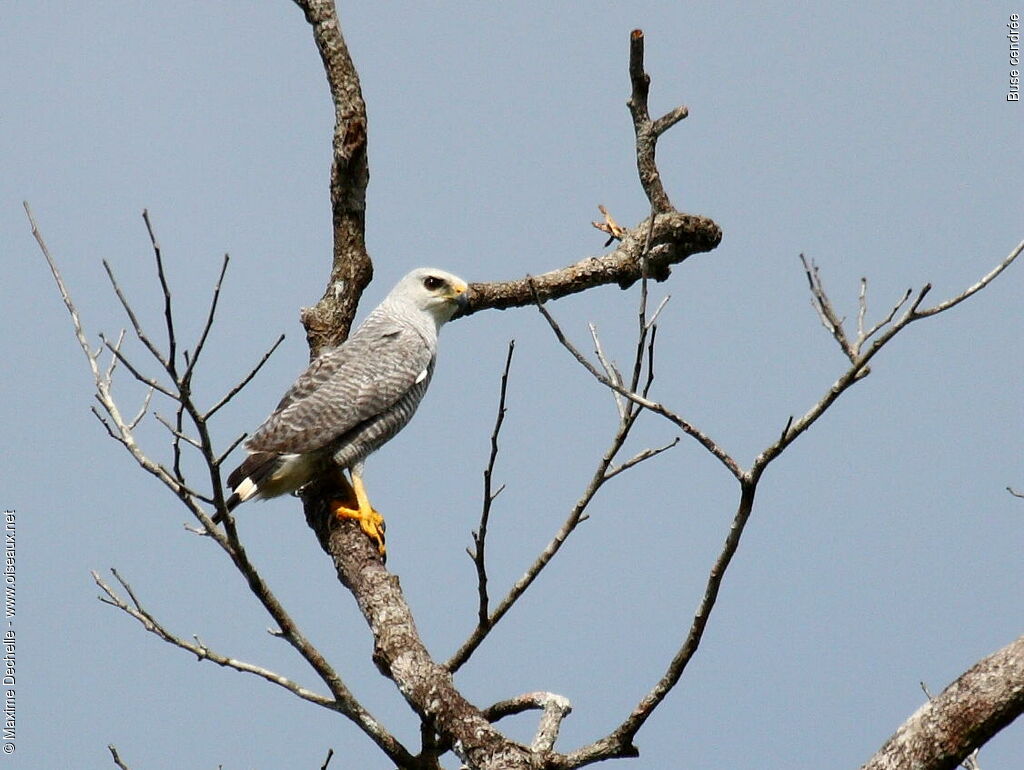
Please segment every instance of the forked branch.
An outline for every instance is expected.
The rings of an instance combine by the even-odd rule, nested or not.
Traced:
[[[229,516],[223,531],[214,525],[206,506],[212,500],[214,512],[225,512],[219,464],[224,457],[213,448],[207,418],[216,409],[204,412],[194,402],[189,383],[178,371],[169,351],[177,350],[173,312],[166,323],[170,337],[166,353],[152,344],[146,346],[174,385],[157,391],[169,398],[179,419],[186,414],[191,421],[194,434],[186,434],[179,422],[163,421],[171,431],[175,461],[170,469],[149,457],[136,440],[134,430],[138,421],[124,419],[112,393],[113,366],[102,369],[97,361],[104,348],[93,351],[88,342],[77,310],[27,203],[25,207],[33,233],[46,260],[72,321],[76,337],[89,363],[100,408],[96,413],[110,434],[126,448],[137,463],[171,490],[199,522],[203,532],[216,543],[231,560],[254,594],[277,625],[280,637],[288,641],[327,686],[333,697],[319,696],[293,683],[271,677],[257,666],[236,661],[213,652],[197,641],[193,644],[168,632],[142,606],[126,583],[121,582],[131,599],[131,604],[120,598],[96,576],[97,582],[107,595],[107,601],[136,618],[149,630],[169,642],[211,661],[268,678],[303,698],[337,710],[353,721],[398,765],[409,765],[412,755],[361,706],[317,648],[308,641],[249,559]],[[211,487],[209,494],[197,493],[182,474],[178,460],[181,442],[198,450],[205,463]],[[140,340],[145,335],[132,308],[108,266],[108,273]],[[114,357],[144,383],[152,382],[120,352],[120,344],[107,345]],[[218,403],[218,407],[250,380],[255,371]],[[166,308],[171,308],[169,284],[162,280]],[[159,249],[154,236],[154,250]]]

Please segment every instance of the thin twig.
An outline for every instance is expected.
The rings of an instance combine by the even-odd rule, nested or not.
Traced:
[[[232,388],[216,403],[203,414],[203,418],[207,420],[228,403],[255,377],[283,341],[286,335],[281,334],[273,344],[264,354],[260,360],[256,365],[237,385]]]
[[[618,370],[607,358],[604,352],[595,324],[589,322],[588,326],[595,346],[595,353],[608,379],[619,387],[623,387],[623,383],[621,374]],[[626,404],[622,395],[616,389],[611,389],[610,391],[614,399],[620,419],[625,419],[627,412]]]
[[[800,254],[800,259],[803,264],[812,297],[812,305],[816,311],[823,325],[836,340],[844,354],[852,361],[857,358],[857,351],[847,338],[843,324],[845,320],[838,316],[824,288],[817,265],[812,261],[808,261],[804,254]]]
[[[104,376],[105,380],[111,384],[118,360],[116,355],[112,355],[110,362]],[[119,353],[122,344],[126,335],[126,330],[122,328],[119,333],[118,338],[113,348],[115,350]]]
[[[102,260],[102,264],[114,291],[131,324],[136,335],[155,359],[166,369],[169,367],[169,362],[160,352],[144,331],[134,311],[120,287],[110,265],[106,260]]]
[[[167,337],[167,356],[164,362],[165,367],[174,380],[177,381],[176,344],[176,337],[173,318],[172,299],[162,259],[162,251],[157,239],[150,219],[148,210],[144,209],[142,214],[150,239],[156,263],[158,277],[164,300],[164,314]]]
[[[134,618],[149,632],[169,643],[196,655],[198,660],[208,660],[219,665],[255,675],[280,686],[305,700],[335,711],[342,711],[340,704],[334,699],[314,692],[281,675],[266,668],[222,655],[214,651],[199,640],[189,641],[170,632],[146,609],[128,582],[116,570],[111,569],[112,574],[127,594],[132,604],[127,603],[121,596],[94,571],[91,572],[93,579],[104,595],[99,597],[100,601],[115,607]]]
[[[192,355],[188,361],[186,370],[182,376],[183,383],[189,383],[214,322],[223,282],[230,259],[229,255],[225,253],[219,274],[215,284],[206,320]]]
[[[223,453],[214,460],[214,464],[218,467],[222,465],[224,461],[234,450],[241,443],[248,437],[249,433],[242,433],[233,441]]]
[[[946,311],[983,289],[1014,261],[1024,250],[1024,241],[1021,241],[1008,255],[1007,257],[977,282],[956,296],[946,300],[930,308],[923,310],[914,309],[914,317],[925,317]]]
[[[676,446],[679,442],[679,437],[676,437],[672,442],[657,448],[649,448],[642,451],[624,463],[612,467],[605,473],[605,479],[608,480],[644,461]]]
[[[128,424],[128,429],[133,431],[138,425],[148,412],[154,391],[154,388],[149,388],[144,398],[143,403],[136,415]]]
[[[177,394],[172,390],[156,381],[156,380],[145,375],[121,352],[120,347],[121,342],[120,337],[116,344],[109,341],[102,332],[99,337],[104,346],[110,351],[113,357],[125,367],[134,378],[144,385],[165,395],[173,399],[177,399]]]
[[[868,341],[881,329],[888,325],[907,301],[908,301],[912,293],[912,289],[907,289],[902,298],[895,304],[887,315],[868,330],[859,335],[857,346],[857,353],[860,353],[864,343]]]
[[[510,368],[515,346],[515,340],[510,340],[504,367],[500,382],[500,390],[497,414],[490,441],[490,452],[487,466],[483,472],[484,484],[482,510],[478,529],[473,533],[474,547],[469,553],[474,562],[477,574],[478,586],[478,626],[485,626],[488,622],[489,599],[487,587],[488,581],[485,556],[487,531],[492,503],[504,488],[504,485],[492,492],[493,473],[498,453],[498,440],[507,410],[506,405],[507,390]]]
[[[568,339],[559,325],[537,297],[536,302],[538,309],[550,326],[557,339],[592,376],[604,385],[618,392],[634,403],[671,421],[685,433],[695,439],[723,464],[738,480],[743,477],[744,472],[736,461],[712,439],[690,423],[664,406],[626,388],[617,385],[596,369],[593,365]]]
[[[201,450],[202,446],[199,441],[185,434],[174,425],[173,425],[164,417],[158,413],[154,413],[155,418],[172,434],[176,441],[183,441],[196,448]]]
[[[108,744],[108,748],[115,764],[120,770],[130,770],[127,764],[124,763],[120,756],[116,747],[112,744]]]
[[[333,748],[329,748],[325,759],[320,769],[321,770],[327,770],[328,766],[330,763],[334,755],[334,751]]]

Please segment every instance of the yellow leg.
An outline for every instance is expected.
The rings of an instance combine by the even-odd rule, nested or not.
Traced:
[[[332,506],[334,514],[340,518],[349,518],[356,519],[364,533],[377,544],[379,553],[383,556],[386,551],[384,539],[384,519],[370,504],[361,476],[352,471],[352,487],[356,497],[357,508],[351,508],[341,501],[335,501]]]

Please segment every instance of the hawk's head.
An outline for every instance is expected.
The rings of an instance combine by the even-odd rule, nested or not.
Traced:
[[[468,284],[460,278],[446,271],[434,268],[418,268],[405,276],[393,290],[392,296],[397,296],[431,315],[439,326],[451,319],[458,310],[465,308],[468,301]]]

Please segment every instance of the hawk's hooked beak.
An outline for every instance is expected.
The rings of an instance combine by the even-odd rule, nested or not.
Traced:
[[[453,298],[456,303],[459,312],[463,312],[468,308],[469,300],[469,288],[467,284],[463,283],[459,283],[452,287],[453,294]]]

